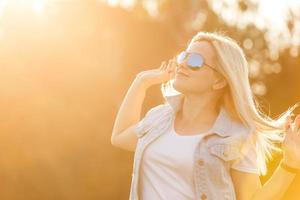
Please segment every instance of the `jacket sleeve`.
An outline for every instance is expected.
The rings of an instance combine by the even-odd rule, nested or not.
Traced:
[[[236,170],[249,173],[260,174],[260,171],[258,159],[258,151],[256,147],[256,142],[250,137],[246,146],[247,147],[243,149],[242,157],[234,162],[230,167]]]
[[[166,104],[161,104],[151,108],[145,115],[136,125],[134,129],[136,134],[139,139],[157,125],[158,121],[159,122],[162,115],[164,111],[165,105]]]

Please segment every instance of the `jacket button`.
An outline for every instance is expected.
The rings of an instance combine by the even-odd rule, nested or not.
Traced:
[[[197,163],[202,166],[203,164],[204,166],[204,161],[202,160],[198,160]]]
[[[207,198],[208,197],[204,194],[201,195],[201,200],[206,200]]]
[[[226,157],[229,155],[228,152],[224,151],[226,152],[223,152],[223,155]]]

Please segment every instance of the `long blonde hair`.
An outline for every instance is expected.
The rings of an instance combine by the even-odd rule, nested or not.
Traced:
[[[208,41],[214,47],[217,58],[217,69],[227,81],[229,88],[227,87],[221,99],[222,104],[232,117],[243,123],[248,128],[253,132],[255,140],[258,158],[257,159],[261,174],[265,175],[267,170],[266,161],[272,158],[272,151],[275,150],[280,151],[280,150],[275,143],[283,141],[284,123],[287,118],[298,105],[297,104],[290,108],[285,112],[280,115],[277,119],[273,119],[266,115],[261,111],[258,103],[253,93],[252,93],[248,75],[248,63],[243,51],[236,41],[227,36],[217,33],[199,32],[190,40],[190,46],[193,42],[200,41]],[[167,82],[161,85],[163,96],[166,96],[173,92],[178,93],[172,86],[173,79]]]

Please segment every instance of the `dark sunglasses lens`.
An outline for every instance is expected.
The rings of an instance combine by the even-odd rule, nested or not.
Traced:
[[[200,69],[203,65],[204,62],[203,57],[197,54],[192,54],[194,53],[190,54],[189,59],[188,57],[187,63],[191,68],[191,69],[195,70]]]
[[[180,53],[177,57],[177,62],[178,64],[182,64],[185,58],[186,54],[187,53],[183,51],[183,52]]]

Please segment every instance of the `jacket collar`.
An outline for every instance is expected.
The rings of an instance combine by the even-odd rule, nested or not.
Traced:
[[[218,116],[209,132],[215,133],[219,135],[220,136],[224,137],[232,135],[233,131],[232,130],[233,122],[232,120],[225,109],[225,107],[221,106]],[[181,107],[183,102],[184,96],[184,95],[180,93],[172,96],[164,96],[164,97],[166,100],[167,104],[169,104],[174,112],[173,111],[174,115]]]

